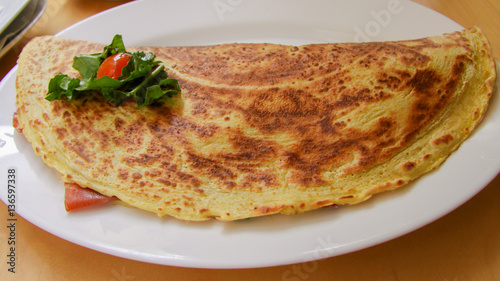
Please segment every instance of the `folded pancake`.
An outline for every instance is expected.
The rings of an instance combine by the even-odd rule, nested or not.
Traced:
[[[469,29],[458,32],[416,40],[389,42],[318,44],[295,46],[268,44],[230,44],[184,47],[142,47],[126,49],[154,52],[165,65],[170,77],[178,79],[182,92],[171,99],[164,99],[151,106],[139,109],[133,100],[116,107],[96,93],[73,101],[48,101],[44,99],[49,80],[60,72],[76,78],[77,72],[71,67],[74,55],[101,52],[104,45],[55,37],[36,37],[25,48],[19,58],[17,74],[17,116],[20,129],[46,163],[62,174],[61,180],[87,187],[107,196],[114,196],[133,206],[163,215],[196,221],[209,219],[234,220],[277,213],[295,214],[331,205],[354,204],[365,200],[376,193],[400,187],[438,166],[470,135],[486,111],[496,76],[495,67],[487,41],[479,29]]]

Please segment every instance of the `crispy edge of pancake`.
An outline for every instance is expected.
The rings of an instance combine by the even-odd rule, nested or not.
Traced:
[[[472,49],[470,53],[474,59],[461,74],[461,85],[454,90],[460,92],[456,101],[448,107],[438,123],[439,127],[444,127],[448,126],[443,133],[439,132],[438,128],[434,129],[434,134],[427,134],[424,138],[426,143],[432,143],[435,148],[421,155],[425,160],[430,154],[432,158],[437,154],[437,158],[433,164],[420,171],[415,169],[416,175],[410,176],[406,179],[398,180],[394,185],[381,186],[367,190],[366,197],[363,201],[368,199],[373,195],[382,192],[389,191],[416,180],[428,173],[440,167],[474,132],[484,117],[488,108],[490,100],[495,89],[495,82],[497,78],[497,69],[495,61],[492,56],[488,40],[480,28],[474,27],[457,32],[465,39]],[[405,169],[413,169],[415,163],[409,159],[401,163]],[[475,110],[466,109],[462,111],[469,113],[470,119],[465,119],[471,122],[463,122],[465,116],[458,113],[465,108],[474,108]],[[445,153],[438,148],[440,144],[448,144],[452,142],[452,146],[447,148]],[[419,146],[412,145],[404,152],[413,151],[417,152],[421,150]],[[454,135],[446,133],[446,129],[450,131],[454,126],[459,127],[462,131],[455,130]],[[402,151],[398,156],[404,154]]]

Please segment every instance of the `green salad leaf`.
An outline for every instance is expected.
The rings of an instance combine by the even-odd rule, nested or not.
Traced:
[[[45,98],[49,101],[60,100],[64,100],[71,101],[91,92],[100,92],[106,100],[116,106],[118,106],[128,99],[133,97],[139,107],[149,106],[165,96],[170,98],[174,95],[178,94],[181,90],[176,79],[169,78],[164,66],[160,61],[155,60],[155,55],[150,52],[146,53],[137,51],[130,53],[126,51],[121,35],[115,35],[110,45],[104,47],[101,53],[76,55],[73,60],[73,68],[80,73],[81,78],[72,78],[65,74],[58,74],[49,81],[48,92]],[[107,76],[96,78],[99,69],[104,60],[113,55],[123,53],[131,54],[127,64],[122,70],[122,75],[116,79],[111,78]]]

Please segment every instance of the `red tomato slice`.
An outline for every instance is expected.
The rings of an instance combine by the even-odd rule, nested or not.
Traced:
[[[64,183],[65,187],[65,207],[68,212],[75,209],[87,206],[102,204],[111,201],[117,200],[119,198],[113,197],[109,197],[101,194],[91,189],[87,188],[83,188],[75,183]]]
[[[114,79],[118,79],[122,74],[122,70],[128,63],[130,59],[131,55],[127,53],[117,53],[105,59],[101,64],[97,72],[96,78],[100,78],[104,76],[107,76]]]

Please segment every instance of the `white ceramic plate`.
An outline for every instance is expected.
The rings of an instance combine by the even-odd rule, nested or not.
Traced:
[[[15,18],[29,2],[29,0],[0,0],[0,32],[2,32]]]
[[[43,164],[22,135],[15,133],[11,125],[12,114],[15,109],[15,67],[0,84],[0,181],[5,187],[8,167],[14,167],[18,173],[16,210],[20,215],[41,228],[71,242],[102,252],[135,260],[175,266],[213,268],[238,268],[272,266],[313,260],[347,253],[381,243],[412,231],[448,213],[472,197],[493,179],[500,169],[500,120],[499,99],[494,97],[487,115],[477,131],[442,167],[409,185],[392,192],[383,193],[359,205],[339,208],[329,208],[294,216],[276,215],[234,222],[213,221],[200,223],[184,222],[171,218],[160,218],[140,210],[112,205],[69,214],[65,212],[63,202],[64,189],[56,173]],[[198,0],[182,1],[145,0],[132,2],[85,20],[61,32],[59,36],[108,43],[116,33],[123,34],[126,45],[195,45],[228,42],[268,42],[292,44],[349,41],[357,39],[382,40],[407,39],[439,34],[461,29],[459,25],[428,9],[409,1],[399,0],[335,0],[302,1],[298,0],[254,0],[250,1],[222,0]],[[6,202],[6,188],[1,188],[1,199]]]

